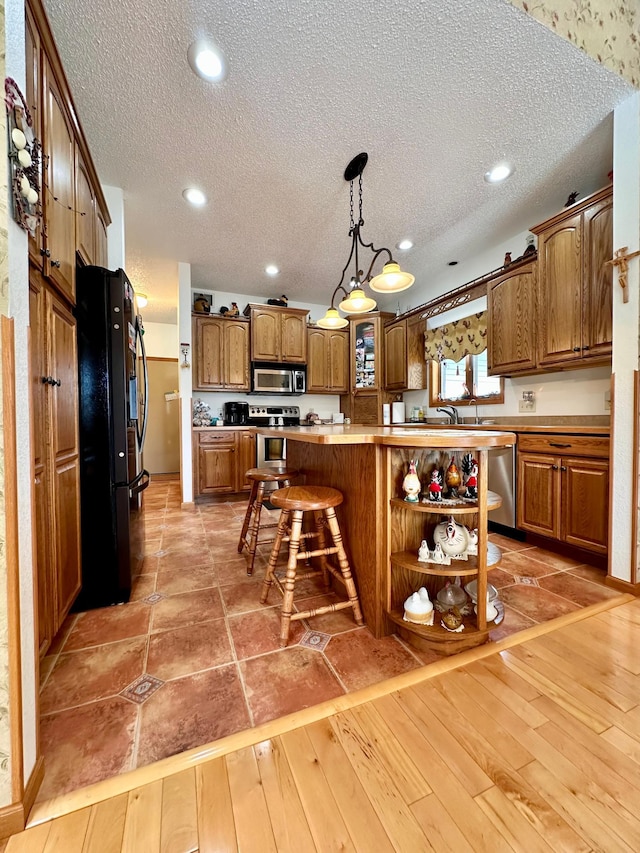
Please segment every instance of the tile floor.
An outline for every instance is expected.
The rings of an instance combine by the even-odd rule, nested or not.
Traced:
[[[432,662],[439,655],[419,653],[393,635],[376,641],[367,628],[355,628],[349,609],[293,623],[290,644],[284,651],[279,648],[277,594],[272,592],[272,606],[261,606],[259,594],[268,548],[257,558],[254,576],[247,578],[245,557],[237,555],[237,542],[247,501],[208,504],[182,510],[177,481],[154,481],[145,495],[146,548],[143,566],[129,604],[70,615],[41,665],[41,740],[47,771],[38,799],[46,799],[205,743]],[[617,594],[603,585],[604,571],[492,533],[491,539],[503,549],[502,565],[488,574],[505,605],[505,621],[490,634],[493,640]],[[325,600],[312,580],[302,581],[308,599]]]

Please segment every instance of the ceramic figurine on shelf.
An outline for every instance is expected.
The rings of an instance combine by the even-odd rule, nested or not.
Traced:
[[[236,302],[231,302],[231,306],[228,310],[226,314],[227,317],[235,317],[239,316],[239,310],[238,306]]]
[[[423,587],[408,597],[404,604],[404,621],[427,625],[433,625],[434,608],[432,603],[425,588]]]
[[[428,487],[430,501],[438,502],[442,502],[442,476],[439,468],[435,467],[431,473],[431,481]]]
[[[477,490],[478,465],[477,461],[473,458],[470,472],[466,480],[466,489],[467,497],[477,499],[478,495]]]
[[[445,473],[445,482],[448,491],[447,496],[451,498],[458,498],[458,489],[461,484],[461,477],[457,467],[453,456],[452,455],[450,464]]]
[[[405,493],[404,501],[415,503],[419,502],[419,496],[421,488],[420,480],[417,474],[415,461],[411,460],[409,464],[409,470],[403,480],[402,487]]]
[[[423,562],[430,562],[430,551],[426,540],[423,539],[420,546],[418,553],[418,561]]]
[[[456,522],[453,516],[449,516],[447,520],[442,522],[437,525],[434,531],[434,540],[437,546],[439,543],[445,555],[457,559],[467,559],[467,550],[469,542],[469,537],[467,528],[463,525]]]
[[[451,558],[445,555],[440,542],[436,542],[432,555],[432,562],[440,564],[444,564],[449,565],[451,561]]]
[[[469,542],[467,552],[470,555],[477,555],[478,551],[478,528],[471,529],[467,528],[469,538]]]

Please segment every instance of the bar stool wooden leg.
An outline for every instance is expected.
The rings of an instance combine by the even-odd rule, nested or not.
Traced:
[[[303,510],[293,510],[292,514],[291,529],[289,541],[288,560],[284,588],[284,597],[281,612],[280,646],[285,647],[288,641],[290,625],[293,609],[294,592],[303,516]]]
[[[247,576],[253,575],[255,557],[260,526],[261,513],[265,490],[265,484],[261,480],[258,484],[253,513],[248,533],[249,537],[248,543],[249,561],[247,567]]]
[[[336,554],[338,559],[340,571],[344,580],[346,589],[356,623],[359,626],[364,625],[362,613],[357,593],[353,579],[348,559],[345,551],[341,534],[334,507],[331,507],[324,510],[328,526],[337,550]]]
[[[257,481],[252,481],[251,490],[247,509],[244,520],[242,529],[237,547],[238,553],[241,553],[245,545],[245,539],[249,526],[253,511],[258,485]]]
[[[323,510],[317,510],[313,512],[314,517],[318,543],[318,548],[324,550],[327,546],[327,540],[324,516]],[[328,568],[326,555],[322,554],[319,558],[321,568],[323,575],[324,587],[326,592],[330,592],[330,573]]]
[[[280,516],[265,576],[262,587],[260,602],[265,605],[267,602],[269,591],[274,580],[274,575],[282,541],[287,532],[290,514],[290,510],[282,510]]]

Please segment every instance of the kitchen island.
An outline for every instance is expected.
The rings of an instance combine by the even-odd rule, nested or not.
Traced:
[[[356,579],[366,624],[377,638],[396,631],[419,648],[436,648],[446,654],[483,643],[488,637],[486,618],[487,514],[490,508],[499,505],[500,497],[487,491],[488,454],[492,449],[513,445],[517,439],[513,433],[487,430],[322,425],[311,427],[272,427],[255,429],[263,435],[287,438],[287,467],[298,469],[307,484],[333,486],[343,493],[344,501],[337,511],[352,569]],[[432,630],[402,622],[402,603],[409,593],[425,585],[433,597],[448,577],[478,575],[478,615],[474,625],[465,618],[465,632],[451,633],[439,627]],[[462,501],[456,506],[431,502],[412,504],[403,500],[402,482],[411,460],[415,461],[426,494],[430,471],[435,467],[446,470],[453,455],[459,462],[465,453],[473,453],[479,464],[477,501]],[[450,514],[467,527],[478,527],[478,556],[445,567],[416,561],[420,542],[432,534],[437,522]]]

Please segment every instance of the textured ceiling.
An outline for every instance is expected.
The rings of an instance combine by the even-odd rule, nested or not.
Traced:
[[[151,296],[144,318],[158,322],[176,322],[177,261],[190,262],[194,286],[265,297],[286,293],[292,300],[327,303],[349,253],[349,187],[342,177],[346,164],[357,152],[368,151],[369,161],[364,174],[364,239],[392,248],[403,236],[413,239],[415,248],[398,259],[424,284],[454,259],[461,261],[500,236],[517,234],[562,205],[574,188],[584,194],[603,185],[611,165],[612,108],[633,91],[630,86],[504,0],[393,0],[187,0],[44,0],[101,182],[124,189],[127,267],[135,286]],[[200,36],[210,36],[222,47],[230,67],[225,84],[211,85],[194,76],[186,62],[187,46]],[[503,157],[515,164],[516,172],[504,185],[492,186],[483,181],[483,172]],[[207,192],[209,204],[198,211],[183,201],[182,190],[193,184]],[[276,263],[282,272],[274,281],[263,273],[266,263]]]

